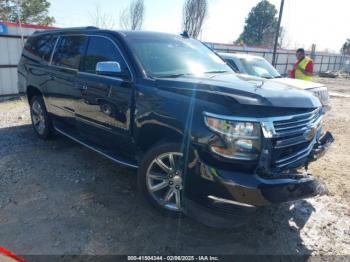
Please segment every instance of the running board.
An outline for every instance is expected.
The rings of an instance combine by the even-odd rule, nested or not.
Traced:
[[[138,167],[138,165],[133,164],[124,160],[121,160],[114,156],[96,148],[68,134],[60,129],[56,127],[54,127],[55,131],[56,131],[61,134],[78,143],[92,150],[109,159],[119,164],[133,168],[137,169]]]

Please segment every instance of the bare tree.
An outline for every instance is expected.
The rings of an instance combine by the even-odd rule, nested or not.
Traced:
[[[116,25],[115,18],[103,12],[102,12],[101,8],[99,4],[96,4],[93,12],[89,14],[90,22],[93,26],[95,26],[99,28],[110,29],[115,29]]]
[[[183,30],[187,32],[187,33],[190,37],[197,38],[201,32],[202,27],[205,19],[208,13],[208,1],[206,0],[186,0],[186,1],[183,8]]]
[[[144,0],[133,0],[128,7],[123,10],[120,15],[120,26],[122,29],[129,30],[140,30],[142,27],[144,19],[144,13],[145,9],[144,4]]]

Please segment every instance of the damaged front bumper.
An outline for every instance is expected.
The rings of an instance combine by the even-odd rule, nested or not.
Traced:
[[[313,149],[309,157],[309,161],[311,162],[315,161],[325,155],[325,154],[330,146],[334,141],[334,138],[330,132],[326,132],[326,134],[318,140]]]
[[[206,220],[208,212],[222,217],[223,213],[236,215],[237,211],[241,214],[249,213],[259,207],[303,199],[325,194],[327,190],[326,186],[312,175],[291,170],[287,170],[271,177],[265,177],[257,173],[253,173],[240,172],[228,169],[221,169],[205,163],[199,160],[199,165],[196,170],[197,175],[192,176],[191,185],[196,185],[196,187],[187,188],[185,193],[186,197],[186,206],[187,214],[194,216],[198,219],[207,224]],[[328,131],[324,136],[318,139],[310,153],[303,162],[307,164],[318,159],[323,156],[331,144],[334,140],[333,136]],[[204,220],[200,217],[201,212],[203,215]],[[195,214],[192,210],[196,210]]]

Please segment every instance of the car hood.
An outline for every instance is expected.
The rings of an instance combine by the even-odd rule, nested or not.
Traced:
[[[220,74],[207,74],[204,76],[183,76],[175,78],[166,78],[156,79],[157,86],[160,88],[179,93],[184,92],[193,92],[194,90],[198,93],[206,93],[230,97],[239,103],[248,105],[280,107],[299,108],[313,108],[320,107],[321,105],[318,99],[310,93],[299,89],[281,82],[259,78],[239,75],[232,73],[224,73]]]
[[[269,81],[278,83],[286,85],[290,87],[299,88],[297,89],[306,90],[323,87],[325,86],[322,84],[310,81],[307,81],[289,78],[276,78],[274,79],[270,79]]]

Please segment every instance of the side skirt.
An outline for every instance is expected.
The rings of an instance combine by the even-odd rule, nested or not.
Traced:
[[[82,145],[92,150],[109,159],[121,165],[122,165],[136,169],[138,168],[138,165],[135,164],[128,161],[124,159],[121,159],[117,156],[116,156],[109,152],[107,152],[102,149],[97,148],[82,141],[73,136],[68,134],[62,130],[56,127],[54,127],[55,131]]]

